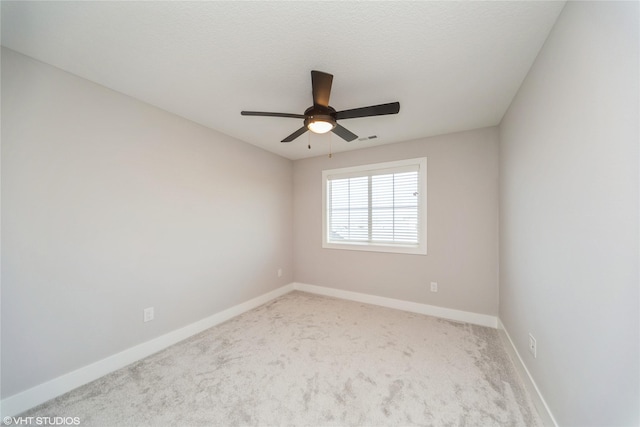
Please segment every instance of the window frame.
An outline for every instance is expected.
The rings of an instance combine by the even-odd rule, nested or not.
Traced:
[[[336,249],[379,252],[426,255],[427,251],[427,157],[420,157],[395,161],[347,167],[322,171],[322,248],[329,249]],[[418,165],[418,243],[414,245],[407,245],[388,243],[356,242],[337,242],[328,240],[329,218],[328,193],[327,195],[329,177],[337,175],[359,174],[365,172],[373,172],[385,169],[396,169]]]

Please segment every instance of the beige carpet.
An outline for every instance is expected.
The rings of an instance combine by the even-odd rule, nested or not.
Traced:
[[[542,426],[541,422],[501,342],[496,330],[385,308],[298,292],[292,292],[143,360],[66,394],[21,415],[79,417],[83,426],[218,426],[241,425],[356,425],[377,426],[400,425],[457,426]]]

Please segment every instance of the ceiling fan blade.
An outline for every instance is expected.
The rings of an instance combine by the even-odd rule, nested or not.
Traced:
[[[329,101],[332,83],[333,75],[319,71],[311,70],[312,84],[312,89],[313,99],[314,105],[317,105],[325,107],[329,107]]]
[[[343,139],[349,142],[354,140],[358,137],[350,131],[338,124],[336,124],[335,128],[332,129],[332,132],[339,136]]]
[[[290,142],[297,138],[308,130],[306,126],[304,126],[299,129],[293,133],[282,140],[281,142],[286,143]]]
[[[246,116],[260,116],[279,117],[294,118],[305,119],[304,115],[288,113],[267,112],[247,111],[241,111],[241,115]]]
[[[383,104],[372,106],[364,107],[353,109],[340,111],[335,113],[335,118],[339,120],[340,119],[347,119],[382,115],[395,114],[399,113],[400,106],[399,102],[395,102],[391,103]]]

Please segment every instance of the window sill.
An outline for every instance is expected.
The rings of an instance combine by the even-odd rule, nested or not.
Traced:
[[[427,250],[426,246],[414,246],[392,245],[379,244],[361,243],[357,243],[353,242],[349,243],[341,243],[323,242],[322,248],[327,249],[349,250],[374,252],[395,253],[421,255],[427,255]]]

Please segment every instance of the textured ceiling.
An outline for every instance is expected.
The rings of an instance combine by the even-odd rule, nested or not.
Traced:
[[[512,1],[506,2],[221,2],[2,2],[2,45],[290,159],[321,155],[330,151],[337,152],[498,124],[523,80],[565,2]],[[276,111],[300,114],[312,104],[310,71],[314,69],[335,74],[330,105],[339,110],[397,101],[402,105],[399,115],[344,120],[339,123],[361,137],[376,135],[377,139],[347,142],[332,134],[318,135],[307,133],[288,145],[278,142],[303,125],[300,119],[240,116],[240,110]]]

